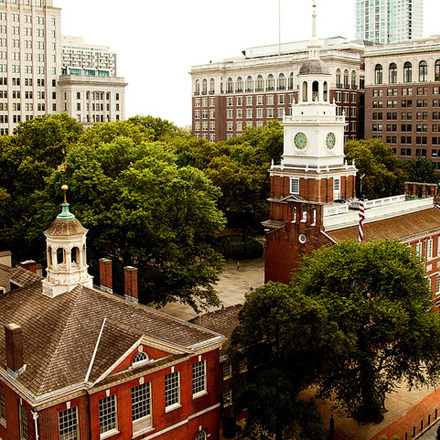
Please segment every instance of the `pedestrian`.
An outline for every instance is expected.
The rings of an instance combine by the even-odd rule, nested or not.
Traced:
[[[240,262],[237,262],[237,266],[236,269],[239,270],[240,266]]]

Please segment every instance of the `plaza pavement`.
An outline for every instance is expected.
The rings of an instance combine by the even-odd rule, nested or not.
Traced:
[[[324,426],[328,428],[331,415],[335,416],[335,435],[334,440],[377,440],[382,435],[386,435],[391,440],[393,435],[399,435],[399,439],[404,440],[406,431],[409,439],[417,438],[420,434],[420,422],[424,419],[424,426],[427,427],[427,416],[431,413],[431,419],[434,423],[434,412],[437,407],[440,413],[440,389],[436,391],[431,387],[423,387],[409,393],[404,385],[387,397],[385,405],[387,410],[381,423],[374,425],[370,424],[360,425],[352,419],[337,413],[330,402],[317,399],[317,403],[323,418]],[[224,307],[244,303],[246,293],[264,284],[264,257],[254,260],[240,262],[240,267],[237,271],[237,261],[227,261],[224,269],[216,286],[216,290]],[[187,321],[197,316],[191,307],[177,303],[171,303],[162,308],[163,312]],[[432,431],[428,431],[420,440],[434,440],[435,436]],[[310,397],[314,394],[312,390],[305,391],[305,397]],[[412,436],[413,425],[417,427],[416,437]],[[209,312],[217,309],[210,308]]]
[[[237,262],[232,260],[227,260],[224,270],[220,276],[220,280],[216,285],[216,290],[223,306],[225,307],[238,304],[243,304],[245,300],[245,295],[252,288],[254,289],[264,284],[264,257],[253,260],[245,261],[240,261],[240,267],[237,271]],[[161,309],[163,312],[187,321],[197,316],[191,307],[177,303],[170,303]],[[218,308],[210,308],[209,311],[213,311]]]

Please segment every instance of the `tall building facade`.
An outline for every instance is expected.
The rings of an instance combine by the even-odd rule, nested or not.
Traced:
[[[58,76],[61,71],[61,47],[60,43],[61,9],[53,6],[53,0],[0,0],[0,134],[12,134],[13,129],[18,123],[40,115],[58,113],[59,109],[57,102],[57,85]]]
[[[356,39],[378,43],[385,44],[422,38],[423,34],[423,0],[356,0]]]
[[[405,159],[415,158],[419,156],[431,158],[440,170],[440,37],[433,37],[412,42],[403,42],[390,45],[366,48],[364,56],[365,62],[365,139],[377,137],[393,148],[398,157]]]
[[[222,62],[193,66],[190,73],[192,78],[192,130],[194,136],[207,139],[213,143],[241,135],[248,126],[261,127],[271,120],[282,120],[283,116],[289,113],[291,104],[298,99],[298,74],[303,63],[308,57],[308,40],[290,43],[245,49],[241,57],[226,59]],[[345,131],[345,139],[363,137],[360,113],[360,108],[363,91],[363,73],[361,62],[364,47],[340,37],[319,40],[319,51],[321,59],[325,61],[329,69],[328,90],[330,100],[338,104],[337,111],[339,115],[345,113],[347,124]]]
[[[107,46],[84,44],[82,37],[62,36],[62,74],[59,78],[59,103],[61,111],[66,113],[87,127],[96,122],[109,122],[125,119],[125,88],[127,84],[123,78],[117,76],[117,67],[116,54],[109,51]]]
[[[83,44],[81,37],[61,37],[61,9],[53,6],[53,0],[0,0],[0,134],[11,134],[18,123],[46,114],[66,113],[86,125],[90,123],[112,121],[125,118],[125,79],[116,77],[116,55],[103,46],[92,46]],[[76,99],[81,95],[81,100]]]

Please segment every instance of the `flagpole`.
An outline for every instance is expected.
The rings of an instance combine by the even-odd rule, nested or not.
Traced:
[[[363,191],[362,184],[365,174],[360,176],[360,191],[359,212],[359,234],[358,236],[359,244],[362,244],[363,238],[364,237],[363,222],[365,219],[364,203],[363,196]]]

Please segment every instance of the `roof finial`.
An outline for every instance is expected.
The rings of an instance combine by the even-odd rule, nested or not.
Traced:
[[[69,204],[67,203],[67,199],[66,195],[68,188],[69,187],[65,184],[61,186],[61,188],[64,193],[64,201],[61,206],[62,206],[62,212],[57,216],[57,220],[70,220],[75,219],[75,217],[69,210]]]
[[[319,40],[317,36],[317,20],[316,7],[316,3],[314,0],[313,4],[312,23],[312,36],[310,42],[308,46],[309,50],[309,59],[319,59],[319,53],[320,45]]]

